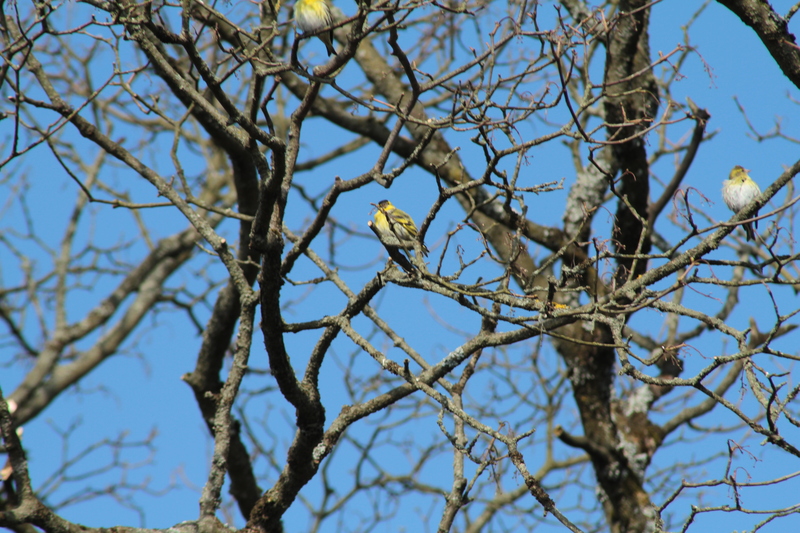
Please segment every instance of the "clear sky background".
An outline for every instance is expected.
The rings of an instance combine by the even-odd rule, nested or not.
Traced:
[[[137,347],[108,360],[23,428],[34,486],[44,489],[48,504],[69,501],[86,484],[81,480],[48,487],[48,480],[61,463],[102,438],[142,441],[152,434],[156,452],[150,457],[148,449],[129,449],[122,458],[129,464],[146,461],[125,476],[131,486],[146,482],[157,494],[136,493],[135,502],[147,512],[142,522],[137,512],[106,496],[73,503],[60,511],[65,518],[90,526],[139,525],[162,528],[197,516],[199,491],[205,481],[213,445],[183,375],[192,370],[201,338],[182,312],[166,309],[154,321],[146,321],[127,345]],[[780,139],[756,141],[736,103],[737,98],[755,129],[765,135],[779,123],[784,133],[799,139],[797,91],[784,77],[755,34],[725,8],[712,1],[687,31],[696,50],[682,69],[683,78],[672,86],[672,99],[684,103],[687,96],[712,114],[707,130],[716,136],[702,146],[682,188],[694,187],[711,201],[703,207],[717,220],[727,220],[731,215],[719,196],[722,181],[735,163],[751,169],[751,176],[764,188],[800,157],[798,144]],[[361,230],[362,235],[340,245],[353,267],[372,264],[372,269],[342,273],[355,288],[383,266],[384,252],[367,228],[373,202],[389,197],[420,221],[436,197],[435,183],[423,172],[411,170],[388,193],[376,183],[341,199],[332,216],[341,224]],[[461,342],[462,336],[438,321],[446,321],[464,331],[476,331],[479,318],[435,296],[410,295],[391,285],[379,299],[381,311],[397,331],[428,351],[425,356],[436,361]],[[48,214],[34,213],[35,226],[50,247],[56,248],[79,189],[41,146],[36,159],[26,158],[12,171],[30,174],[29,205],[48,205]],[[541,150],[530,165],[536,183],[564,178],[564,190],[528,200],[538,223],[560,226],[564,199],[575,177],[565,150]],[[693,0],[666,0],[652,8],[651,43],[653,58],[684,43],[684,29],[700,3]],[[125,242],[133,233],[131,213],[97,205],[80,227],[84,235],[106,242]],[[12,364],[15,348],[0,344],[0,385],[6,395],[13,391],[30,366],[18,359]],[[326,191],[334,174],[348,179],[367,169],[330,166],[298,178],[309,190]],[[142,215],[159,238],[186,226],[186,222],[171,209],[143,211]],[[464,217],[451,203],[430,228],[426,242],[434,251],[442,245],[443,235]],[[752,462],[749,473],[755,481],[776,475],[776,466],[788,473],[800,470],[798,459],[787,455],[785,461]],[[89,309],[106,288],[101,280],[70,301],[73,320]],[[750,312],[766,326],[771,319],[756,312],[756,306],[770,305],[765,293],[753,293],[753,305],[744,306],[730,321],[739,329],[746,327]],[[322,388],[330,420],[345,401],[340,382],[323,378]],[[706,527],[700,518],[694,531],[731,531],[740,527],[739,515],[714,514]],[[113,459],[109,448],[99,448],[70,470],[75,477]],[[316,340],[316,333],[288,338],[297,366]],[[286,531],[304,531],[309,525],[303,508],[298,503],[285,516]],[[306,136],[301,161],[326,153],[325,139]],[[5,285],[18,280],[17,261],[0,255],[0,275]],[[313,312],[338,312],[344,300],[331,290],[330,300],[323,298]],[[260,334],[254,343],[251,365],[258,370],[268,367]],[[282,427],[282,420],[293,418],[291,410],[262,413],[266,426]],[[0,217],[23,220],[18,202],[0,201]],[[678,450],[664,449],[657,458],[661,465],[689,459]],[[300,55],[318,61],[323,45],[306,40]],[[684,121],[670,131],[673,142],[690,135],[693,123]],[[353,345],[341,340],[336,343],[333,360],[349,358]],[[660,163],[651,170],[661,180],[668,180],[676,166]],[[157,201],[155,191],[142,181],[137,201]],[[432,418],[418,429],[421,440],[439,433]],[[94,488],[120,479],[118,470],[91,480]],[[304,321],[307,307],[287,310],[287,320]],[[158,165],[168,165],[168,152],[153,146],[153,157]],[[481,154],[463,155],[473,172],[482,166]],[[172,285],[193,286],[191,272],[182,272]],[[749,507],[777,507],[778,501],[758,501],[756,492]],[[306,289],[286,286],[286,297],[302,298]],[[788,531],[792,523],[800,531],[799,517],[767,531]],[[304,497],[317,498],[320,489],[313,481],[303,492]],[[228,222],[221,231],[235,241],[238,227]],[[34,262],[47,260],[40,250],[23,250]],[[419,524],[418,515],[408,514],[405,525],[412,532]],[[777,12],[787,13],[792,1],[771,2]],[[193,261],[197,269],[214,260],[202,254]],[[141,243],[134,243],[130,250],[132,260],[145,249]],[[608,217],[598,216],[597,225],[611,225],[613,210]],[[406,298],[413,298],[418,312],[407,313]],[[306,220],[289,218],[289,227],[300,228]],[[796,502],[800,487],[786,494],[787,500]],[[348,14],[354,7],[341,1],[336,5]],[[459,244],[475,247],[463,232]],[[203,172],[188,160],[184,163],[191,172]],[[337,531],[335,522],[324,525],[322,531]],[[705,347],[712,355],[725,350],[719,347]],[[120,169],[120,180],[130,179],[130,173]],[[553,6],[546,1],[539,9],[543,13]],[[420,514],[432,504],[420,501]],[[246,407],[257,413],[259,406],[249,402]],[[317,275],[311,267],[304,270],[310,278]],[[798,30],[800,22],[793,20],[789,28]],[[722,477],[722,468],[707,477]],[[58,435],[71,430],[66,442]],[[210,314],[197,316],[202,325]],[[763,453],[781,454],[772,447]],[[401,530],[403,519],[392,522]],[[6,119],[0,128],[12,126]]]

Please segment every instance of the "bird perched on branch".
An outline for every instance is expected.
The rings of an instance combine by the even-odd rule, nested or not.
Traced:
[[[731,171],[728,179],[723,181],[722,195],[725,203],[734,213],[738,213],[754,199],[761,194],[760,188],[751,178],[748,174],[749,170],[737,165]],[[748,241],[755,239],[754,224],[757,229],[757,221],[742,224]],[[753,216],[758,217],[757,210]]]
[[[406,249],[414,249],[414,245],[417,239],[418,231],[413,219],[405,212],[397,208],[388,200],[382,200],[377,205],[373,204],[377,210],[374,216],[374,220],[376,228],[384,244],[398,245]],[[429,252],[424,243],[420,243],[422,253],[425,257]]]
[[[297,0],[294,6],[294,15],[296,27],[305,33],[312,33],[330,27],[332,23],[331,7],[328,0]],[[333,45],[333,30],[329,29],[316,35],[325,45],[328,56],[336,55],[336,51]]]

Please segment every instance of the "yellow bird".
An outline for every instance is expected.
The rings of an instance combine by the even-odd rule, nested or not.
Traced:
[[[331,8],[328,0],[297,0],[294,7],[294,15],[296,27],[305,33],[311,33],[319,31],[331,26],[332,22]],[[325,45],[328,56],[336,55],[336,51],[332,44],[333,40],[333,30],[330,29],[316,35]]]
[[[389,200],[382,200],[377,205],[373,204],[377,209],[374,216],[375,226],[384,244],[397,246],[398,245],[406,249],[413,249],[415,243],[417,239],[418,231],[413,219],[405,212],[396,208]],[[428,250],[424,243],[420,243],[422,252],[424,256],[428,254]]]
[[[762,193],[759,187],[748,174],[749,170],[737,165],[731,171],[728,179],[723,181],[722,195],[725,203],[734,213],[737,213]],[[753,223],[757,229],[757,221],[742,224],[748,241],[755,239],[755,233],[753,227]],[[758,212],[756,211],[753,216],[757,218]]]

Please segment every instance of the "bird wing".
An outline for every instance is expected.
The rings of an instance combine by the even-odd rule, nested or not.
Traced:
[[[396,209],[387,214],[387,219],[391,225],[394,233],[402,240],[412,240],[416,238],[417,234],[417,229],[414,222],[408,214],[400,210]]]

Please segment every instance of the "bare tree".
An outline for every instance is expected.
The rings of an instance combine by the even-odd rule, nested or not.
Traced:
[[[526,530],[550,524],[573,531],[642,532],[694,528],[700,515],[736,511],[751,529],[797,519],[797,503],[753,508],[741,498],[746,488],[770,498],[796,483],[797,473],[781,459],[799,455],[796,371],[797,258],[791,233],[797,214],[791,181],[800,165],[792,160],[753,203],[721,224],[705,211],[708,191],[684,183],[714,119],[702,103],[678,103],[669,96],[693,50],[690,41],[655,55],[650,47],[651,2],[619,0],[593,8],[582,2],[355,2],[333,11],[337,54],[315,67],[320,44],[294,32],[289,9],[278,2],[241,3],[89,1],[81,3],[2,3],[3,185],[5,204],[0,239],[4,277],[0,291],[4,365],[25,365],[25,375],[0,405],[0,425],[8,458],[0,507],[0,525],[18,531],[95,531],[65,519],[49,497],[57,481],[38,487],[31,481],[19,430],[111,358],[130,351],[147,361],[136,335],[145,329],[188,323],[202,337],[193,368],[183,376],[213,440],[213,455],[196,514],[175,528],[202,531],[230,530],[219,518],[253,531],[281,531],[286,510],[302,507],[314,530],[368,531],[390,527],[407,509],[420,508],[418,523],[437,531]],[[799,88],[800,53],[784,19],[763,2],[721,2],[759,34],[787,78]],[[405,189],[420,229],[414,252],[365,224],[379,184],[387,198]],[[739,464],[759,440],[780,473],[769,480],[742,479]],[[70,211],[54,226],[51,207],[27,198],[39,179],[59,187]],[[730,324],[758,294],[770,325],[739,330]],[[107,436],[96,443],[123,456],[130,447],[157,452],[153,435],[139,441]],[[145,515],[132,493],[153,489],[119,482],[105,491]],[[761,212],[757,242],[745,242],[738,227]],[[129,468],[125,460],[97,463],[96,473]],[[560,221],[538,215],[558,197]],[[59,165],[55,174],[35,172],[45,156]],[[705,495],[719,485],[727,488],[726,504]],[[72,462],[66,460],[51,480],[66,479]],[[654,166],[673,169],[669,179],[655,179]],[[559,161],[563,171],[551,174],[541,160]],[[423,182],[431,197],[408,192]],[[97,497],[88,487],[74,498]]]

